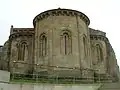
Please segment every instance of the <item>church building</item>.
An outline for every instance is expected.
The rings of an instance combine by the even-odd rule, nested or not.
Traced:
[[[111,82],[115,82],[119,80],[119,69],[117,63],[116,57],[113,49],[107,37],[105,32],[91,28],[89,27],[90,21],[88,17],[83,13],[75,10],[69,9],[65,9],[57,8],[59,9],[54,9],[45,11],[37,15],[33,20],[33,28],[17,28],[13,26],[11,26],[9,39],[7,40],[3,46],[0,46],[0,69],[10,71],[11,75],[22,74],[30,74],[34,75],[37,74],[41,75],[45,75],[49,77],[56,77],[56,76],[61,78],[66,77],[74,77],[78,79],[83,80],[83,78],[85,82],[97,82],[102,81]]]

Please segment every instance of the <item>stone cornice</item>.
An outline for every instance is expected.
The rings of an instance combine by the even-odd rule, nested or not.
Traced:
[[[34,28],[13,28],[13,30],[34,30]]]
[[[12,28],[11,34],[18,33],[23,33],[21,32],[26,33],[26,32],[29,33],[34,33],[34,28]]]
[[[75,10],[69,9],[63,9],[57,8],[59,9],[54,9],[43,12],[39,14],[34,18],[33,22],[34,28],[35,26],[35,25],[38,20],[41,20],[48,17],[49,16],[61,16],[59,15],[66,16],[79,16],[88,26],[90,23],[90,21],[88,17],[83,13]]]
[[[9,36],[9,40],[11,40],[21,36],[25,36],[30,37],[34,36],[34,33],[26,32],[27,33],[23,32],[25,33],[16,33],[12,34]]]
[[[106,36],[106,33],[102,31],[93,29],[91,28],[89,28],[90,35],[99,35]]]
[[[93,40],[101,40],[107,42],[108,42],[108,38],[104,36],[100,35],[90,35],[90,39]]]

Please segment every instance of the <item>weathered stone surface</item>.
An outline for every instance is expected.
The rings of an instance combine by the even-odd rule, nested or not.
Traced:
[[[42,13],[36,16],[33,21],[34,27],[35,28],[15,28],[11,26],[9,39],[1,49],[0,47],[0,57],[2,57],[0,61],[0,67],[2,67],[2,69],[6,70],[6,69],[10,71],[10,73],[29,74],[44,72],[47,72],[44,74],[51,75],[55,75],[59,74],[59,76],[78,76],[82,78],[88,77],[93,79],[93,83],[94,82],[98,80],[94,78],[101,78],[106,79],[110,78],[113,81],[117,81],[119,76],[119,72],[116,57],[114,51],[111,46],[105,32],[104,32],[90,28],[88,26],[90,22],[88,17],[84,14],[80,12],[75,10],[65,9],[53,9],[55,10],[50,10]]]

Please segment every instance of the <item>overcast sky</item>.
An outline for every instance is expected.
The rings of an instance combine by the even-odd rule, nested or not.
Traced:
[[[38,14],[46,10],[53,9],[60,7],[61,8],[74,9],[80,11],[84,13],[89,17],[90,21],[90,25],[89,27],[96,29],[101,30],[107,33],[107,37],[109,38],[111,44],[112,44],[114,51],[115,51],[119,66],[120,66],[120,27],[120,0],[0,0],[0,45],[3,45],[6,40],[8,39],[10,32],[10,26],[12,25],[17,28],[28,28],[33,27],[33,18]]]

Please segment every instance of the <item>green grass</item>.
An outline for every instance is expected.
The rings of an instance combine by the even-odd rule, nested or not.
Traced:
[[[74,82],[70,81],[60,80],[59,81],[54,79],[42,79],[36,80],[30,79],[32,80],[22,79],[12,79],[14,80],[10,80],[10,82],[15,83],[45,83],[58,84],[72,84]]]
[[[11,78],[10,82],[13,83],[42,83],[57,84],[75,84],[86,83],[91,83],[89,82],[85,82],[88,81],[84,78],[80,78],[68,77],[56,77],[52,76],[54,77],[42,76],[31,76],[33,75],[29,76],[31,75],[16,74],[12,75],[11,73]]]
[[[56,84],[75,84],[86,83],[88,83],[83,81],[85,80],[79,80],[73,81],[73,79],[62,79],[48,78],[44,78],[34,79],[30,78],[32,79],[24,78],[20,78],[22,79],[11,79],[10,82],[13,83],[22,83],[20,84],[27,83],[43,83]]]

